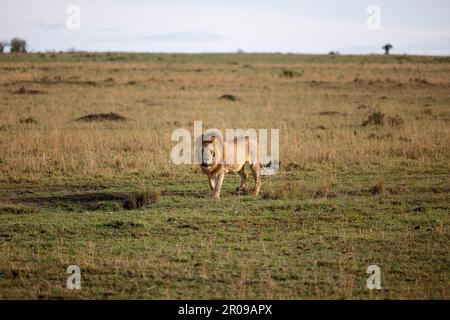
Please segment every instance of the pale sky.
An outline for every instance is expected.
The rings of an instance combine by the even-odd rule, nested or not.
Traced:
[[[382,53],[381,46],[389,41],[394,46],[393,53],[404,54],[450,55],[450,1],[446,0],[340,0],[316,0],[312,1],[290,0],[134,0],[0,0],[0,40],[8,40],[17,35],[27,40],[32,51],[63,50],[73,47],[78,50],[99,51],[172,52],[234,52],[240,49],[249,52],[327,53],[332,50],[344,54]],[[80,29],[69,29],[66,22],[71,19],[67,10],[72,4],[80,8]],[[380,9],[380,29],[371,29],[366,26],[370,15],[367,10],[373,4]]]

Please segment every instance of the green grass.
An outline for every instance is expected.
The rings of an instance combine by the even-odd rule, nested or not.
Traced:
[[[45,63],[54,62],[115,62],[119,64],[125,62],[143,62],[167,64],[168,63],[196,63],[217,64],[227,63],[231,65],[243,64],[273,63],[284,64],[307,63],[367,63],[371,64],[378,63],[384,64],[423,63],[442,63],[446,64],[450,62],[450,57],[417,56],[403,55],[341,55],[284,54],[274,53],[234,53],[236,54],[224,53],[186,54],[180,53],[169,54],[163,53],[133,53],[121,52],[99,53],[87,52],[65,53],[54,53],[49,52],[45,53],[13,54],[0,54],[0,62],[41,62]]]
[[[223,298],[302,299],[323,298],[394,299],[449,299],[449,201],[448,166],[416,167],[406,165],[400,168],[376,167],[369,170],[358,167],[329,168],[317,167],[293,170],[263,181],[263,191],[299,185],[293,196],[274,200],[258,199],[233,193],[239,179],[236,175],[226,176],[222,200],[210,200],[207,183],[200,172],[191,172],[146,182],[127,179],[103,182],[99,185],[90,181],[83,185],[55,181],[53,186],[45,187],[38,185],[2,186],[2,200],[31,210],[12,210],[11,205],[0,207],[0,298],[183,298],[218,299]],[[144,209],[129,211],[121,210],[122,196],[134,190],[139,183],[147,188],[158,188],[162,195],[158,202]],[[80,265],[82,275],[82,289],[76,292],[66,289],[66,268],[72,264]],[[382,273],[382,290],[372,292],[366,288],[366,268],[372,264],[379,265]],[[325,197],[313,197],[323,180],[328,180],[329,190]],[[386,181],[383,193],[373,195],[370,188],[382,178]]]

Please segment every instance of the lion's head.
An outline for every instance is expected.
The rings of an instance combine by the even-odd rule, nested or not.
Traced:
[[[219,161],[220,152],[218,152],[218,149],[215,136],[212,136],[209,141],[202,141],[202,167],[206,169],[209,168],[215,164]]]

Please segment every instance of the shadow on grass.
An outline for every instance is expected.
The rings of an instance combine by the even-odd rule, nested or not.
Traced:
[[[22,205],[49,208],[55,208],[73,212],[74,211],[95,211],[99,210],[108,211],[124,210],[123,204],[136,192],[86,192],[84,193],[78,193],[58,195],[38,196],[28,196],[5,199],[7,203],[15,205]],[[159,193],[163,197],[175,197],[198,198],[204,198],[208,196],[208,194],[200,191],[163,191]]]
[[[132,193],[103,193],[99,192],[97,193],[69,194],[65,195],[46,196],[36,197],[29,197],[19,198],[13,199],[19,202],[25,203],[46,205],[57,202],[87,202],[110,201],[121,201],[125,200],[127,196]]]

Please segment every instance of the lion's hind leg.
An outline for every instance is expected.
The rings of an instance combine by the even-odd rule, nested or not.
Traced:
[[[258,163],[256,164],[252,164],[251,167],[252,173],[254,180],[255,186],[254,184],[253,195],[257,197],[260,191],[261,182],[260,171],[260,164]]]
[[[245,171],[245,163],[244,166],[238,172],[241,178],[240,182],[240,186],[238,187],[236,191],[240,191],[246,193],[248,192],[247,181],[248,175]]]

